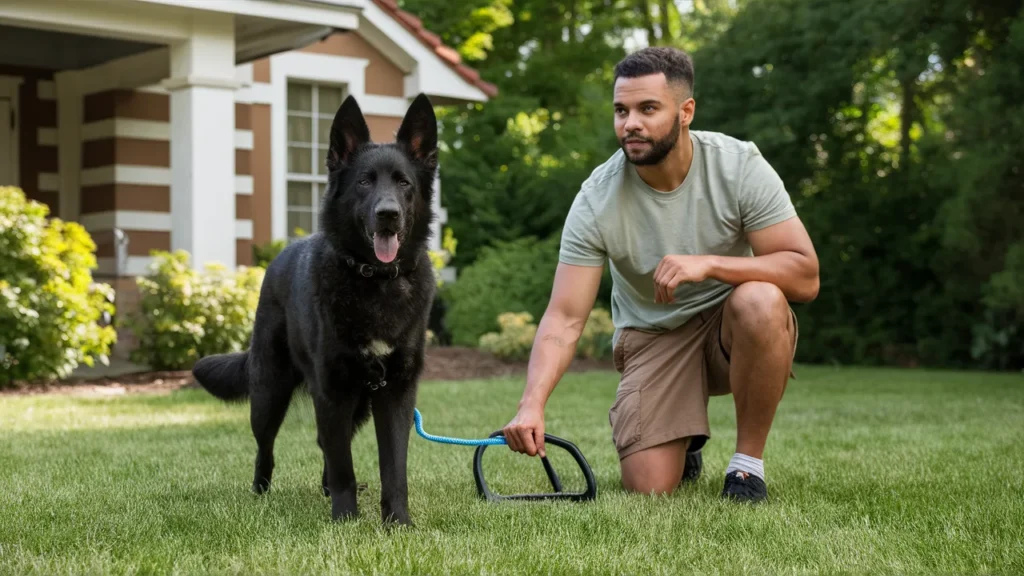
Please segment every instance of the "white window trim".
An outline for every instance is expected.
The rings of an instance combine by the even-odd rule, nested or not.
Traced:
[[[310,119],[311,135],[310,141],[293,141],[286,136],[286,149],[299,148],[311,150],[309,173],[291,172],[286,173],[286,185],[293,182],[298,182],[316,184],[316,193],[311,192],[311,202],[309,206],[293,205],[286,200],[286,223],[289,212],[301,211],[311,213],[312,224],[304,231],[308,234],[316,233],[318,226],[319,209],[317,200],[321,197],[327,184],[328,178],[323,165],[325,155],[321,146],[320,121],[326,118],[333,118],[333,113],[326,114],[319,111],[319,92],[322,87],[338,87],[343,91],[342,99],[347,98],[348,88],[345,84],[316,82],[291,78],[288,85],[301,85],[311,88],[311,109],[308,113],[294,110],[288,105],[287,114],[289,118],[294,116]],[[294,230],[286,228],[286,234],[291,234]]]
[[[360,101],[365,98],[365,71],[370,61],[366,59],[298,52],[288,52],[271,56],[271,156],[272,181],[271,186],[271,235],[274,240],[288,239],[287,222],[288,143],[287,134],[287,88],[290,81],[346,85],[346,93]],[[320,176],[309,175],[312,181],[320,182]]]
[[[260,97],[268,96],[271,109],[271,235],[273,240],[287,240],[287,184],[288,180],[287,103],[287,89],[289,80],[329,84],[345,84],[347,93],[357,99],[364,114],[403,118],[407,110],[408,100],[404,98],[374,95],[366,95],[365,90],[365,75],[369,60],[360,58],[300,52],[295,51],[276,54],[270,57],[271,78],[269,84],[254,83],[254,89],[258,84]],[[431,249],[440,249],[441,231],[447,220],[446,210],[441,207],[440,190],[440,175],[438,175],[433,208],[439,217],[432,225]],[[319,177],[310,175],[309,182],[319,182]],[[306,180],[296,175],[295,180]]]
[[[22,186],[20,173],[20,131],[21,117],[20,112],[19,89],[24,82],[24,78],[16,76],[12,76],[0,75],[0,97],[10,100],[12,112],[14,117],[14,124],[12,130],[14,140],[12,148],[12,155],[11,160],[13,164],[11,172],[13,184],[20,187]],[[8,123],[8,119],[4,118],[0,120]]]

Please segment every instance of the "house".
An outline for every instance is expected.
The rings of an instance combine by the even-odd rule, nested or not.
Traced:
[[[135,276],[146,272],[150,250],[187,249],[196,267],[213,260],[231,267],[251,263],[253,245],[293,236],[296,228],[315,232],[318,200],[326,182],[323,163],[333,113],[348,94],[357,97],[375,141],[392,141],[408,105],[418,93],[426,93],[437,104],[477,103],[496,95],[496,88],[460,61],[459,55],[392,0],[3,0],[0,9],[0,183],[20,186],[30,198],[49,204],[52,214],[82,223],[97,243],[98,279],[114,285],[121,305],[132,303]],[[445,212],[438,201],[433,247],[438,248]]]

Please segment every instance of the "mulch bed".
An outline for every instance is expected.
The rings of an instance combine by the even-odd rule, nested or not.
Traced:
[[[91,379],[67,380],[44,384],[23,384],[0,390],[0,396],[11,395],[61,394],[100,396],[110,396],[135,393],[168,393],[174,390],[197,386],[189,371],[154,371]],[[445,380],[450,381],[526,375],[528,361],[505,361],[483,351],[466,347],[432,347],[427,349],[424,370],[421,380]],[[575,359],[568,370],[575,372],[598,370],[615,370],[611,360]]]

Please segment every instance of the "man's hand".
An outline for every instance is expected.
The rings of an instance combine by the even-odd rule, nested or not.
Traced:
[[[695,255],[667,255],[660,262],[653,275],[655,284],[655,303],[669,303],[674,301],[674,292],[679,285],[685,282],[694,283],[702,282],[708,278],[712,269],[712,259],[707,256]]]
[[[808,302],[816,299],[819,289],[819,266],[817,256],[808,234],[799,218],[792,218],[780,223],[747,234],[753,253],[753,257],[734,257],[711,255],[668,255],[663,258],[654,272],[655,292],[655,301],[659,303],[673,302],[673,293],[679,285],[685,282],[701,282],[710,278],[734,286],[753,281],[769,282],[778,286],[790,302]]]
[[[531,404],[521,405],[516,416],[502,429],[508,445],[511,450],[533,456],[538,455],[545,456],[544,441],[544,420],[543,407]]]

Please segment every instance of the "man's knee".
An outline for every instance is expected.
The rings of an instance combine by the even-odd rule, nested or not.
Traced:
[[[642,478],[632,478],[624,475],[623,480],[623,487],[626,491],[646,495],[663,495],[670,494],[679,487],[680,477],[667,478],[669,477],[657,478],[646,477]]]
[[[645,494],[669,494],[677,488],[681,480],[685,464],[685,452],[690,442],[690,438],[684,438],[664,443],[626,456],[621,462],[622,480],[623,488],[628,491]]]
[[[725,312],[729,318],[729,324],[733,331],[741,331],[747,333],[774,337],[789,329],[790,311],[788,302],[783,292],[776,285],[765,282],[747,282],[736,287],[726,302]]]

